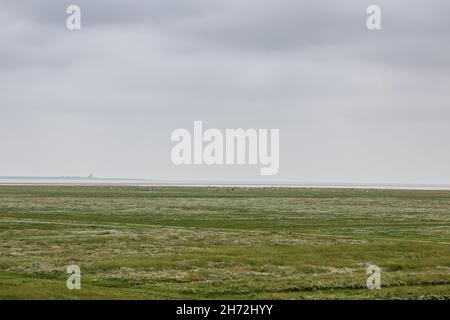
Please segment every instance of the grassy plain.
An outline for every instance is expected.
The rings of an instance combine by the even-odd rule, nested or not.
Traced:
[[[203,299],[355,299],[450,299],[450,191],[367,190],[359,189],[147,187],[0,186],[0,299],[175,299],[180,298]],[[65,267],[72,264],[80,265],[82,272],[82,290],[67,290]],[[381,267],[382,289],[367,290],[365,270],[370,263]]]

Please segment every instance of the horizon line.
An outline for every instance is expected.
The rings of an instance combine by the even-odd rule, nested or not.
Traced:
[[[450,190],[450,184],[424,183],[381,183],[359,182],[340,182],[276,181],[241,181],[223,180],[219,179],[215,180],[196,180],[182,179],[178,180],[172,179],[129,178],[122,178],[78,176],[0,176],[0,185],[4,186],[11,185],[63,185],[110,186],[175,186],[222,187],[283,187],[324,188],[352,188],[385,189],[396,189],[433,190]]]

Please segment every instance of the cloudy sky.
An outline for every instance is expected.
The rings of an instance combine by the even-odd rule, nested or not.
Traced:
[[[87,176],[90,172],[99,177],[116,177],[195,180],[387,183],[450,183],[450,4],[448,0],[373,0],[317,1],[283,0],[111,0],[105,1],[75,0],[0,0],[0,176]],[[260,177],[258,166],[227,167],[215,166],[174,166],[170,159],[170,133],[177,128],[192,128],[194,120],[202,120],[205,127],[224,128],[280,128],[280,172],[274,177]],[[74,3],[81,7],[82,30],[72,32],[66,28],[66,7]],[[366,8],[371,4],[380,5],[383,30],[369,31],[366,27]]]

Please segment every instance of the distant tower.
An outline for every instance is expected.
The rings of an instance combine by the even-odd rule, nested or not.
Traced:
[[[91,174],[87,177],[90,179],[93,179],[94,178],[93,173],[89,173]]]

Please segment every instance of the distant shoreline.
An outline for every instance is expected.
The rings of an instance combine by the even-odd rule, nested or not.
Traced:
[[[207,187],[242,187],[253,188],[268,187],[291,188],[326,188],[359,189],[386,189],[409,190],[435,190],[450,191],[450,185],[416,184],[392,184],[348,183],[318,183],[272,182],[238,182],[216,181],[178,181],[142,179],[98,178],[70,177],[0,177],[0,186],[44,185],[88,186],[162,186]]]

